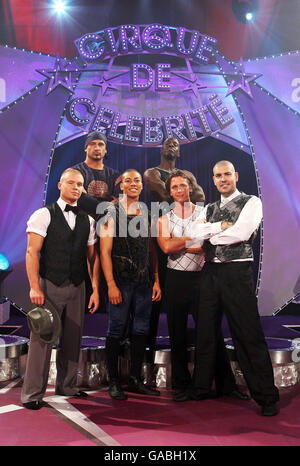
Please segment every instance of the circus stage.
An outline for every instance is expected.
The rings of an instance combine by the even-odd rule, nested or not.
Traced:
[[[162,358],[163,352],[168,350],[166,325],[165,314],[161,314],[156,361],[160,363],[161,376],[158,382],[161,393],[160,397],[145,396],[129,393],[127,401],[114,401],[108,395],[105,377],[105,368],[102,375],[94,371],[94,377],[83,380],[83,374],[79,372],[83,386],[89,394],[89,398],[79,399],[55,396],[50,372],[48,389],[44,398],[46,405],[41,410],[34,412],[24,409],[20,399],[24,361],[20,368],[20,375],[10,380],[2,381],[0,387],[0,445],[88,446],[127,447],[136,446],[168,447],[231,446],[235,445],[252,446],[299,446],[300,408],[299,386],[300,375],[287,370],[285,381],[277,377],[280,393],[280,414],[275,418],[270,419],[260,416],[259,408],[253,400],[243,401],[227,397],[206,400],[177,403],[172,400],[172,392],[168,385],[168,369],[163,373],[162,366],[168,367],[166,352]],[[263,329],[271,351],[278,345],[287,346],[299,336],[297,330],[300,325],[300,318],[297,314],[298,305],[289,305],[294,313],[261,318]],[[92,338],[82,338],[85,345],[89,340],[90,354],[93,339],[98,339],[103,347],[107,325],[107,315],[99,313],[93,316],[85,315],[84,335]],[[12,333],[26,339],[29,335],[26,319],[13,313],[5,325],[19,329]],[[224,338],[231,338],[225,320],[223,321]],[[89,357],[85,354],[81,363],[81,370]],[[193,321],[189,321],[191,338]],[[126,365],[123,360],[123,371],[126,376]],[[97,361],[101,364],[101,351]],[[87,352],[83,345],[82,353]]]
[[[197,446],[300,446],[300,303],[299,263],[300,259],[300,168],[296,150],[300,144],[300,91],[299,0],[231,0],[138,0],[58,0],[0,1],[0,146],[1,150],[0,243],[0,446],[102,446],[101,454],[145,446],[155,451],[151,457],[139,453],[142,464],[167,458],[158,457],[160,449],[183,448],[192,455],[176,459],[200,461]],[[280,391],[279,414],[271,419],[261,415],[255,402],[223,397],[197,401],[174,402],[172,396],[169,340],[165,313],[161,312],[154,366],[144,363],[143,378],[158,387],[162,394],[157,397],[129,394],[127,401],[112,400],[108,394],[105,343],[108,320],[102,308],[92,316],[86,311],[77,383],[90,395],[83,399],[54,396],[56,372],[54,347],[44,407],[37,411],[26,410],[19,399],[27,360],[29,331],[25,314],[31,306],[25,257],[27,248],[26,225],[33,212],[58,200],[58,183],[64,170],[82,163],[86,156],[86,135],[93,130],[105,134],[105,146],[100,165],[94,166],[97,177],[106,168],[112,173],[120,175],[131,167],[139,172],[144,181],[139,201],[154,214],[152,192],[146,183],[148,170],[170,172],[175,168],[191,171],[205,195],[205,204],[216,203],[220,198],[213,176],[213,168],[217,162],[226,160],[233,164],[239,192],[260,198],[263,209],[263,222],[252,230],[255,281],[259,313],[273,365],[275,382]],[[80,200],[91,197],[103,213],[107,182],[97,178],[89,182]],[[226,320],[223,320],[223,332],[236,382],[247,391]],[[161,165],[164,140],[177,138],[178,150],[172,162]],[[129,364],[128,342],[124,341],[120,358],[120,369],[125,387]],[[194,351],[194,322],[190,315],[188,330],[190,365],[192,372]],[[138,457],[109,456],[103,459],[135,463]],[[111,192],[109,200],[119,195]]]

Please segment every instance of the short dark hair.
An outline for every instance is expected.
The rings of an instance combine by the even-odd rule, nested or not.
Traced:
[[[121,181],[123,181],[123,178],[126,173],[131,172],[135,172],[139,174],[142,179],[142,176],[137,169],[133,168],[128,168],[130,169],[126,169],[121,175]]]
[[[163,141],[162,146],[160,152],[162,155],[163,153],[164,145],[171,139],[175,139],[178,143],[180,149],[180,143],[179,139],[175,136],[170,136],[168,137]],[[178,157],[180,157],[180,151],[178,154]]]

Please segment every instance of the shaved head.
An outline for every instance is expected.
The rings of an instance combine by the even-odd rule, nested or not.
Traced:
[[[80,171],[72,168],[69,168],[65,169],[62,173],[60,178],[60,182],[70,174],[74,175],[78,174],[76,175],[80,174],[83,180],[84,180],[83,176]]]
[[[215,164],[213,168],[213,172],[215,172],[215,170],[219,168],[224,166],[228,166],[228,168],[229,168],[234,172],[235,172],[235,168],[233,164],[230,161],[222,160],[220,161],[219,161]]]
[[[213,179],[214,183],[221,195],[228,197],[233,194],[236,190],[236,184],[238,180],[238,174],[235,169],[232,163],[223,159],[222,161],[217,162],[213,168]]]

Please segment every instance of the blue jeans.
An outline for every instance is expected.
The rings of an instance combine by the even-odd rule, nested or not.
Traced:
[[[118,305],[114,305],[108,302],[109,324],[107,336],[119,339],[125,336],[126,329],[130,318],[132,322],[131,333],[134,335],[147,335],[149,332],[149,326],[152,307],[152,285],[150,282],[142,283],[126,283],[118,282],[117,285],[122,295],[122,303]]]

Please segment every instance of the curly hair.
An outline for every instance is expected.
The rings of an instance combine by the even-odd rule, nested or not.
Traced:
[[[171,180],[175,177],[181,177],[187,180],[192,189],[192,193],[197,186],[197,182],[196,179],[192,173],[188,171],[179,169],[174,169],[170,174],[167,179],[165,183],[166,189],[169,195],[170,195],[170,188]]]

